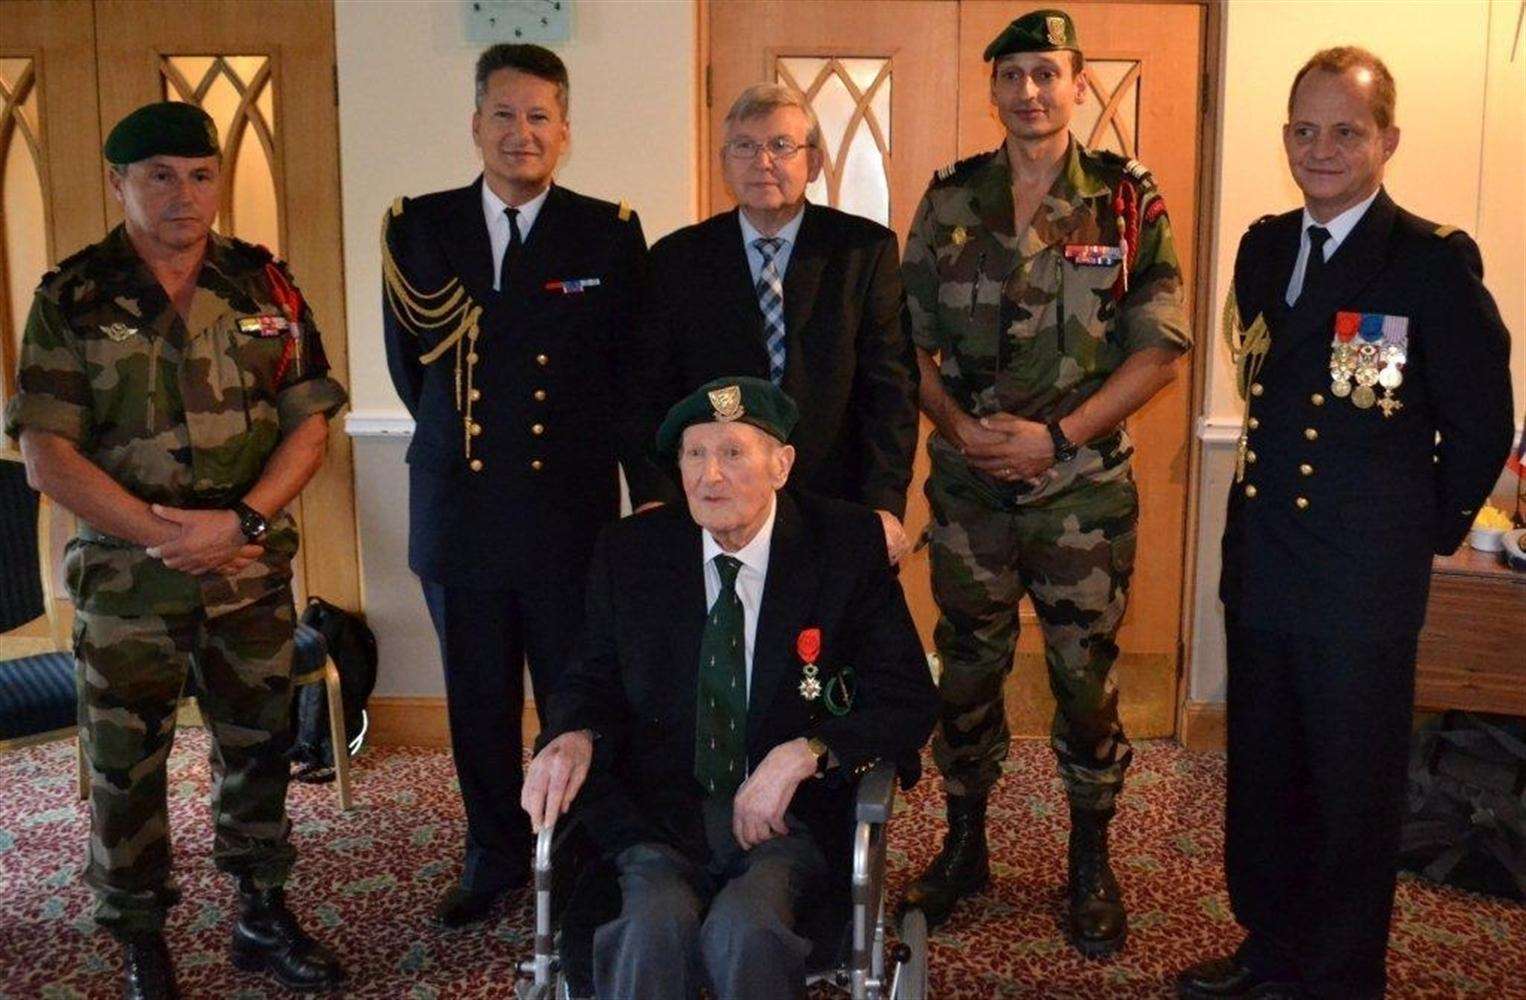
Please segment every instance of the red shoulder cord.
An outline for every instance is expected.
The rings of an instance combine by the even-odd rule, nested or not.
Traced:
[[[1115,301],[1120,300],[1127,293],[1129,276],[1137,256],[1140,226],[1138,189],[1131,181],[1124,179],[1120,183],[1113,201],[1113,208],[1116,214],[1119,235],[1124,251],[1123,267],[1113,290]]]
[[[265,273],[273,295],[289,323],[290,328],[275,375],[276,385],[280,385],[293,361],[299,357],[301,332],[300,322],[303,306],[301,294],[287,278],[273,259],[265,267]]]

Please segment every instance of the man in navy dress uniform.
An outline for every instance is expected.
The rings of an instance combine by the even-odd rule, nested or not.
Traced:
[[[649,496],[657,473],[623,415],[631,410],[619,365],[630,364],[630,340],[644,285],[645,245],[638,219],[627,207],[584,197],[553,183],[552,174],[569,138],[567,69],[554,53],[534,45],[495,45],[477,63],[472,136],[482,155],[483,175],[468,187],[400,200],[388,211],[383,240],[386,345],[394,386],[417,422],[407,457],[410,469],[410,567],[419,575],[442,649],[453,751],[468,820],[464,874],[437,907],[436,920],[449,928],[480,921],[502,895],[526,881],[532,836],[519,800],[524,663],[528,660],[538,705],[542,705],[581,625],[583,584],[598,529],[619,516],[621,464],[637,504]]]
[[[1434,555],[1454,552],[1499,473],[1512,439],[1509,336],[1483,280],[1478,247],[1466,234],[1404,212],[1382,189],[1383,166],[1398,146],[1393,79],[1379,58],[1358,48],[1318,52],[1295,77],[1283,136],[1291,171],[1304,196],[1304,209],[1258,220],[1241,239],[1225,322],[1247,407],[1228,508],[1220,594],[1225,604],[1228,652],[1228,771],[1226,869],[1232,908],[1246,938],[1236,953],[1183,972],[1177,986],[1184,997],[1380,997],[1383,993],[1413,699],[1415,658]]]

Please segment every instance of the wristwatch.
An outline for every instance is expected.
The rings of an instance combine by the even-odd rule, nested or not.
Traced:
[[[232,508],[239,518],[239,528],[249,543],[259,543],[267,534],[269,527],[267,519],[259,512],[245,503],[240,501]]]
[[[808,749],[816,756],[816,768],[814,776],[819,778],[824,776],[830,764],[830,748],[819,738],[812,736],[806,739]]]
[[[1061,428],[1059,420],[1055,419],[1047,422],[1046,426],[1052,439],[1054,451],[1054,460],[1056,464],[1067,462],[1075,457],[1078,451],[1078,446],[1067,437]]]

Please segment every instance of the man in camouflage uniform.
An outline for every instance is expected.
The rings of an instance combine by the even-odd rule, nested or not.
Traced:
[[[1132,161],[1084,147],[1069,134],[1069,121],[1085,94],[1074,24],[1062,11],[1040,10],[1012,22],[984,51],[992,65],[991,98],[1008,133],[1002,147],[939,171],[916,212],[902,264],[921,374],[921,404],[935,425],[928,484],[932,588],[941,613],[934,638],[941,661],[942,717],[932,746],[948,792],[948,832],[943,851],[907,894],[905,906],[921,908],[933,925],[946,919],[958,899],[989,884],[984,808],[1011,742],[1001,694],[1016,648],[1019,598],[1030,594],[1043,628],[1051,687],[1058,701],[1051,738],[1071,805],[1069,937],[1085,955],[1108,955],[1123,945],[1127,919],[1107,855],[1107,828],[1132,750],[1119,723],[1114,665],[1136,544],[1137,495],[1129,464],[1132,448],[1121,422],[1171,380],[1175,360],[1189,343],[1177,261],[1163,203],[1147,171]]]
[[[211,738],[216,864],[238,878],[241,914],[232,938],[233,961],[242,969],[268,969],[292,989],[326,988],[344,978],[335,957],[299,929],[281,894],[294,857],[285,810],[294,619],[290,563],[299,539],[285,508],[322,463],[328,419],[345,401],[345,392],[329,375],[317,328],[287,270],[264,249],[210,233],[221,181],[216,129],[207,114],[186,103],[161,103],[139,109],[113,128],[104,150],[125,222],[43,278],[25,328],[16,395],[5,410],[5,433],[19,439],[31,483],[80,519],[64,565],[74,603],[81,737],[91,771],[91,833],[85,879],[98,895],[97,920],[125,943],[127,997],[174,997],[176,981],[161,929],[172,902],[165,771],[179,698],[190,670]]]

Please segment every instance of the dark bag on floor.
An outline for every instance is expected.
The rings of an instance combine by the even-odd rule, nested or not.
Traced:
[[[1402,830],[1400,867],[1439,883],[1516,900],[1526,899],[1526,721],[1459,712],[1448,712],[1439,722],[1423,727],[1413,738],[1409,769],[1407,810]]]
[[[341,609],[317,597],[312,597],[301,617],[302,623],[322,633],[340,677],[345,727],[351,757],[359,752],[364,743],[368,721],[365,707],[377,681],[378,655],[374,634],[361,616]],[[289,753],[294,767],[293,778],[308,783],[325,783],[333,780],[334,754],[331,740],[326,688],[322,683],[300,687],[294,695],[293,715],[295,732],[293,745]]]

